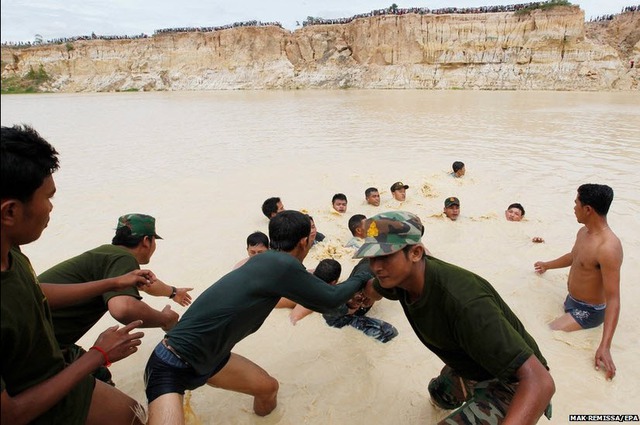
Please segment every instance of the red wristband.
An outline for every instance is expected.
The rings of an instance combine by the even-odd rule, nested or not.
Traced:
[[[93,349],[101,353],[104,358],[105,362],[103,366],[108,367],[112,364],[109,359],[107,352],[103,349],[97,346],[92,346],[89,350]]]

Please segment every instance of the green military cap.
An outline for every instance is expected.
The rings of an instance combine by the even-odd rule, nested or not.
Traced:
[[[406,246],[420,243],[424,232],[424,228],[419,217],[409,212],[403,211],[392,211],[376,215],[366,220],[364,225],[366,233],[366,237],[363,245],[355,254],[353,258],[373,257],[391,254],[400,250]]]
[[[155,224],[155,218],[149,215],[134,213],[130,214],[126,214],[118,218],[117,229],[124,227],[128,227],[131,231],[131,236],[153,236],[158,239],[163,239],[156,233]]]

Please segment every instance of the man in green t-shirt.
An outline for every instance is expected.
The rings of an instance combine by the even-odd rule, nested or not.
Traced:
[[[39,275],[38,280],[43,283],[74,284],[116,277],[139,269],[141,264],[148,264],[156,248],[156,239],[163,239],[156,233],[155,218],[147,214],[124,214],[118,220],[112,244],[103,245],[57,264]],[[179,316],[168,304],[161,310],[156,310],[143,301],[137,288],[132,287],[118,291],[109,291],[87,300],[52,312],[55,336],[63,351],[66,360],[70,362],[86,352],[75,343],[108,311],[114,319],[125,325],[133,320],[142,320],[145,328],[159,327],[167,331],[177,323]],[[158,296],[166,296],[182,306],[191,304],[190,288],[176,288],[156,279],[153,286],[143,290],[151,295]],[[112,385],[111,376],[106,368],[101,368],[93,376]]]
[[[20,250],[20,246],[37,240],[47,225],[52,207],[51,199],[56,190],[52,174],[58,167],[57,151],[30,126],[2,127],[0,139],[1,150],[0,161],[1,185],[0,202],[1,318],[0,322],[2,347],[1,372],[0,423],[16,423],[73,425],[114,423],[141,424],[135,413],[144,410],[135,400],[115,388],[92,378],[89,374],[98,367],[124,358],[136,352],[143,332],[130,333],[142,323],[137,320],[121,328],[111,327],[102,333],[88,352],[72,364],[66,365],[54,335],[50,311],[108,291],[119,290],[138,285],[147,285],[155,278],[149,270],[136,270],[123,276],[75,285],[57,285],[39,284],[28,259]]]
[[[550,418],[550,401],[555,389],[553,380],[535,341],[527,332],[520,321],[490,284],[478,275],[435,258],[427,254],[420,240],[425,228],[418,217],[410,212],[396,211],[376,215],[365,221],[366,240],[354,258],[369,258],[369,266],[377,278],[367,284],[363,294],[372,300],[380,300],[382,296],[399,301],[414,331],[423,344],[439,357],[445,364],[439,376],[431,380],[428,389],[433,403],[446,410],[456,409],[441,424],[485,423],[490,424],[535,424],[544,412]]]
[[[307,271],[302,263],[310,248],[311,223],[307,215],[296,211],[282,211],[270,219],[269,228],[270,250],[252,257],[241,267],[225,275],[201,294],[184,314],[178,323],[155,348],[145,368],[146,393],[149,404],[149,425],[183,424],[183,396],[186,390],[192,390],[206,384],[215,387],[248,394],[254,397],[253,410],[260,416],[268,415],[277,406],[278,381],[256,364],[232,351],[235,345],[249,335],[257,331],[281,298],[285,297],[310,309],[324,313],[337,309],[354,295],[372,276],[369,272],[360,273],[339,285],[331,286]]]

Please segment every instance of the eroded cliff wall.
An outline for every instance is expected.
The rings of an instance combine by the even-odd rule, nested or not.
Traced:
[[[602,41],[585,37],[584,13],[577,6],[555,8],[523,15],[508,13],[430,15],[407,14],[361,18],[347,24],[308,26],[292,32],[276,27],[242,27],[212,32],[170,33],[144,39],[75,41],[72,45],[47,45],[29,48],[2,47],[3,76],[23,75],[41,65],[51,78],[47,90],[65,92],[139,90],[285,89],[304,88],[380,88],[578,90],[638,90],[640,77],[636,68],[630,68],[631,59],[637,64],[640,57],[640,44],[637,40],[630,52],[614,48]],[[640,12],[629,13],[632,25],[640,26]]]

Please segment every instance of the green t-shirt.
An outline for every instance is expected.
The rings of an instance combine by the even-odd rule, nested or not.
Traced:
[[[377,281],[374,282],[376,289],[385,297],[399,300],[410,323],[419,339],[446,364],[453,368],[463,378],[481,381],[496,378],[507,382],[515,381],[515,372],[533,354],[546,366],[546,362],[533,338],[529,335],[520,321],[491,285],[484,279],[474,273],[429,256],[425,256],[426,265],[423,295],[412,303],[408,303],[408,293],[401,288],[387,289],[381,288]]]
[[[184,314],[175,327],[168,332],[167,337],[171,346],[200,374],[211,373],[230,352],[236,343],[258,330],[281,297],[285,297],[310,309],[322,313],[330,311],[345,303],[372,276],[367,273],[359,274],[336,286],[329,285],[307,271],[301,262],[289,254],[275,251],[269,251],[252,257],[241,267],[229,273],[208,288],[198,297]]]
[[[120,276],[140,268],[136,259],[126,248],[107,244],[96,248],[62,262],[42,273],[38,277],[39,281],[44,283],[67,284],[82,283]],[[62,347],[76,343],[89,329],[93,327],[108,310],[108,301],[115,296],[125,295],[132,296],[138,299],[142,298],[136,288],[130,288],[120,291],[111,291],[78,304],[53,311],[53,321],[56,338]]]
[[[48,302],[38,284],[29,260],[16,248],[10,250],[10,269],[1,273],[1,330],[2,354],[1,389],[14,396],[35,385],[59,373],[65,366],[61,352],[55,339]],[[85,424],[95,384],[93,377],[87,376],[66,395],[58,404],[35,420],[33,424]]]

